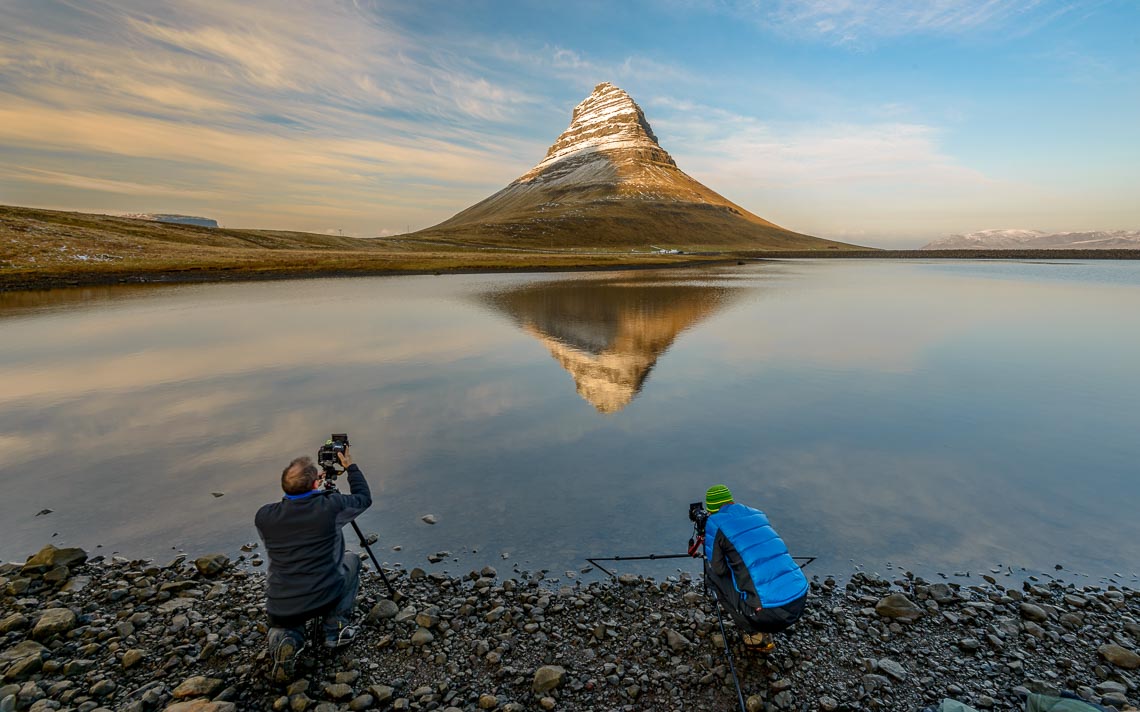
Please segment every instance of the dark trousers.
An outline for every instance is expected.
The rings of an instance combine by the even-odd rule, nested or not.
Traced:
[[[706,563],[706,574],[709,586],[713,589],[719,601],[739,628],[745,633],[775,633],[783,631],[799,620],[804,610],[807,594],[781,607],[754,609],[745,605],[729,576],[721,577],[714,575]]]
[[[340,597],[324,607],[300,615],[284,617],[269,615],[270,627],[268,641],[271,650],[283,637],[288,636],[299,642],[304,640],[304,626],[307,621],[319,617],[323,618],[323,625],[326,635],[339,633],[340,628],[349,623],[359,588],[359,578],[362,562],[358,555],[352,552],[345,552],[343,561],[344,585]]]

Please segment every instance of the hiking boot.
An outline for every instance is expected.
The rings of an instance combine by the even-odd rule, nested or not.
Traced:
[[[744,634],[742,638],[746,649],[752,652],[763,654],[767,654],[773,651],[775,647],[775,643],[774,639],[770,634],[764,633],[756,633],[754,634]]]
[[[270,672],[271,681],[281,684],[290,682],[294,679],[296,662],[300,653],[305,647],[305,642],[286,635],[276,642],[271,648],[270,653],[272,660],[272,666]]]
[[[358,633],[358,626],[351,624],[345,624],[341,623],[339,630],[333,631],[326,629],[325,640],[325,647],[331,649],[338,649],[346,646],[351,643]]]

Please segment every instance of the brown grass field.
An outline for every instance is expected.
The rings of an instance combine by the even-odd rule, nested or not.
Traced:
[[[719,246],[697,242],[647,239],[644,245],[590,239],[595,230],[583,233],[590,246],[565,247],[574,238],[570,233],[514,242],[496,230],[451,231],[446,236],[424,231],[407,236],[364,239],[297,232],[197,227],[102,215],[0,206],[0,292],[67,286],[151,282],[221,281],[299,277],[427,273],[649,268],[780,257],[955,259],[1140,259],[1140,250],[1014,250],[890,251],[843,246],[837,249],[827,242],[821,250],[798,250],[777,242],[768,249],[741,249],[740,244]],[[654,252],[651,245],[684,250],[684,254],[665,255]]]

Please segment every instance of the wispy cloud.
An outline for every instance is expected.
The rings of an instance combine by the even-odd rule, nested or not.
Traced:
[[[1073,9],[1076,3],[1065,0],[908,0],[744,0],[723,5],[732,13],[751,19],[767,28],[799,36],[815,36],[841,44],[860,44],[878,39],[915,34],[957,35],[982,31],[1032,31]]]
[[[214,0],[193,0],[184,3],[15,1],[0,8],[0,157],[41,171],[20,173],[22,181],[126,196],[162,195],[198,200],[205,210],[226,211],[241,201],[251,205],[289,196],[329,205],[320,188],[350,195],[375,211],[378,202],[401,206],[400,222],[442,219],[435,211],[415,208],[439,201],[439,191],[417,198],[392,187],[434,184],[455,196],[455,210],[463,208],[464,190],[478,196],[523,172],[538,151],[512,133],[519,110],[540,105],[540,99],[497,76],[493,67],[444,49],[430,50],[388,22],[381,4],[251,2],[236,6]],[[210,187],[199,191],[141,190],[158,165],[171,184],[181,177],[210,180]],[[230,200],[214,200],[222,189]]]

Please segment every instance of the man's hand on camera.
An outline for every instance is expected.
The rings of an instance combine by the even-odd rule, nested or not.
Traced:
[[[346,469],[354,463],[349,452],[349,448],[347,446],[343,452],[337,452],[338,458],[342,467]]]

